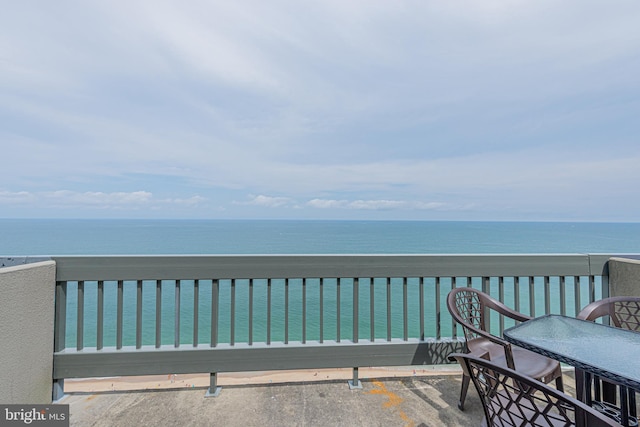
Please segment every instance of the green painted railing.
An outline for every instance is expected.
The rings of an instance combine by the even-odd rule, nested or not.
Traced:
[[[63,393],[63,378],[182,373],[211,373],[212,393],[215,388],[215,375],[219,372],[286,369],[448,364],[447,355],[462,348],[461,334],[444,306],[447,292],[454,287],[469,286],[484,290],[519,311],[535,316],[551,313],[573,315],[590,302],[608,295],[607,260],[614,255],[567,254],[559,255],[370,255],[192,256],[54,256],[57,268],[54,370],[55,394]],[[511,325],[499,318],[491,319],[491,330],[498,334]]]

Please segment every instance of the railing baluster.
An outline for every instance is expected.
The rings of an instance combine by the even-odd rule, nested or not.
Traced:
[[[548,276],[544,276],[544,290],[545,310],[545,314],[550,314],[551,312],[550,301],[551,303],[550,292],[550,277]]]
[[[101,350],[103,347],[104,325],[104,281],[100,280],[97,286],[97,304],[96,339],[96,346],[97,350]]]
[[[307,314],[306,311],[306,278],[303,278],[302,281],[302,343],[306,343],[306,328],[307,330],[306,319]]]
[[[210,347],[217,347],[218,343],[219,306],[219,279],[212,279],[212,290],[211,313],[211,338]]]
[[[195,278],[194,283],[194,294],[193,317],[193,346],[196,347],[198,346],[199,336],[199,318],[199,280]]]
[[[155,324],[155,330],[156,334],[155,345],[156,348],[160,348],[162,344],[162,334],[161,329],[162,321],[161,323],[162,315],[162,280],[156,280],[156,304],[155,317],[156,315]]]
[[[560,310],[562,315],[566,315],[566,277],[564,276],[560,276],[559,280],[560,280],[559,286],[560,286]]]
[[[589,275],[591,276],[588,276],[589,284],[589,298],[588,303],[594,302],[596,298],[595,293],[595,278],[593,275]]]
[[[357,344],[359,337],[359,331],[358,327],[359,323],[359,280],[357,277],[353,279],[353,320],[353,342]]]
[[[573,314],[577,315],[580,312],[581,308],[581,296],[580,281],[580,277],[578,276],[574,276],[574,287],[575,291],[574,295],[575,295],[574,301],[575,305],[575,313]]]
[[[253,344],[253,328],[254,306],[254,284],[253,279],[249,279],[249,313],[248,332],[249,340],[248,344],[251,345]]]
[[[140,349],[142,345],[142,284],[142,280],[137,280],[136,313],[136,348]]]
[[[289,280],[287,277],[285,280],[285,335],[284,340],[285,344],[288,344],[289,338]]]
[[[529,310],[531,318],[536,316],[535,309],[535,295],[534,282],[534,278],[533,276],[529,276],[528,281],[529,279]]]
[[[373,343],[375,340],[375,283],[374,285],[375,279],[371,277],[370,282],[370,339]]]
[[[76,346],[77,350],[82,350],[84,346],[83,344],[84,330],[84,281],[78,281],[77,286],[77,317],[76,330],[77,330],[76,337]]]
[[[320,309],[319,316],[319,339],[320,343],[324,343],[324,334],[323,336],[324,330],[324,279],[320,277],[319,288],[319,311]]]
[[[514,277],[514,310],[520,312],[520,277],[515,276],[517,277]]]
[[[272,280],[270,277],[267,281],[267,345],[271,345],[271,327],[272,305]]]
[[[490,278],[485,276],[483,276],[481,280],[481,287],[482,291],[488,294],[490,293]],[[485,324],[486,330],[490,331],[491,329],[491,317],[489,314],[489,309],[485,314]]]
[[[387,277],[386,287],[387,293],[386,295],[387,299],[386,301],[387,305],[387,341],[391,341],[392,337],[392,327],[391,322],[392,324],[391,311],[391,278]]]
[[[483,276],[481,280],[481,288],[482,292],[489,294],[491,293],[490,281],[490,277],[484,276]]]
[[[438,275],[435,279],[435,295],[434,299],[436,319],[436,339],[440,340],[442,336],[441,333],[441,324],[442,326],[441,319],[441,279]]]
[[[452,338],[456,339],[457,338],[458,328],[457,322],[452,318],[451,320],[452,330]],[[452,290],[457,287],[456,278],[452,277],[450,278],[451,282],[451,288]]]
[[[123,284],[124,284],[123,280],[118,280],[117,285],[117,314],[116,337],[116,348],[121,350],[123,343]]]
[[[181,281],[176,279],[175,284],[175,306],[174,327],[175,325],[174,332],[174,347],[178,348],[180,345],[180,301]]]
[[[420,340],[424,342],[425,336],[425,317],[424,294],[424,277],[419,277],[419,306],[420,328]]]
[[[341,314],[340,305],[341,301],[340,294],[340,278],[337,278],[336,281],[336,326],[337,330],[336,341],[340,343],[341,337]]]
[[[231,305],[230,312],[231,310],[230,317],[230,344],[231,346],[235,345],[235,326],[236,304],[236,279],[231,279]]]
[[[504,277],[499,275],[498,280],[498,290],[499,300],[504,303],[505,303],[504,287]],[[503,331],[504,331],[505,327],[504,322],[504,316],[500,316],[499,324],[501,333]]]
[[[408,278],[404,276],[403,281],[403,337],[404,341],[408,341],[408,288],[407,290],[408,284]]]
[[[607,298],[610,296],[609,287],[609,277],[608,275],[606,276],[601,276],[601,287],[602,299]]]

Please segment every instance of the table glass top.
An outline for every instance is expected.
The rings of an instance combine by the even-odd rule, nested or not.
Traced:
[[[575,366],[587,365],[613,374],[612,380],[620,380],[615,376],[624,377],[630,381],[629,385],[635,388],[640,385],[640,333],[630,331],[559,315],[546,315],[520,324],[504,331],[505,338],[515,344],[541,353],[565,363]]]

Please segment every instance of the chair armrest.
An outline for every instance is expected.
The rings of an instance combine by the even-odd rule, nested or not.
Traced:
[[[524,322],[532,319],[533,317],[524,314],[514,310],[508,307],[502,303],[496,300],[488,300],[484,302],[486,306],[505,316],[521,322]]]
[[[595,301],[591,303],[586,306],[580,311],[576,317],[578,319],[584,320],[588,320],[592,321],[598,318],[609,314],[609,306],[608,301],[601,301]]]

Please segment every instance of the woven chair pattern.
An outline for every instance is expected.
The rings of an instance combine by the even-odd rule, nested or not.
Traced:
[[[467,322],[476,328],[484,330],[484,311],[478,294],[474,292],[468,292],[462,291],[455,294],[455,305],[460,316]],[[467,342],[480,336],[471,329],[462,327]]]
[[[483,404],[487,425],[492,426],[510,427],[521,426],[545,427],[556,426],[609,426],[617,424],[611,420],[597,413],[592,409],[573,398],[546,385],[507,368],[499,367],[486,360],[465,354],[455,354],[450,356],[457,359],[470,376],[479,394]]]
[[[568,405],[556,397],[544,392],[530,393],[531,387],[487,367],[471,363],[471,377],[477,387],[481,392],[481,397],[485,402],[491,424],[504,424],[512,426],[520,426],[526,421],[535,426],[546,426],[558,424],[575,424],[575,408]]]
[[[614,301],[614,322],[618,327],[635,331],[640,331],[640,301]]]

